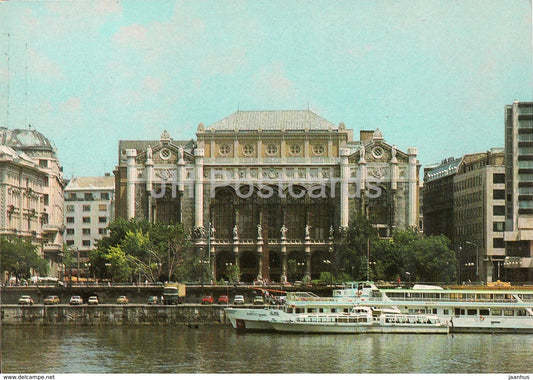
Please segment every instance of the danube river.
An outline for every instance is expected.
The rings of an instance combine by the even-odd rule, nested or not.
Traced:
[[[127,327],[2,327],[2,373],[234,373],[522,373],[529,373],[533,367],[531,352],[533,345],[533,335],[502,335],[480,334],[430,335],[286,335],[275,333],[238,333],[230,327],[202,326],[198,328],[154,326]]]

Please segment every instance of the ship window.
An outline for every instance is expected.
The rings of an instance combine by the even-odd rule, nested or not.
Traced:
[[[444,309],[443,312],[444,315],[449,315],[449,310],[448,309]]]
[[[308,308],[307,311],[307,313],[315,313],[316,311],[316,309],[312,308]]]
[[[514,316],[514,310],[512,310],[506,309],[508,310],[504,310],[504,315],[507,316]]]
[[[502,314],[502,310],[498,309],[491,309],[491,315],[496,316],[501,316]]]
[[[323,313],[324,312],[323,308],[319,308],[319,313]]]
[[[344,311],[346,313],[350,312],[349,311],[349,309],[345,308]]]
[[[516,313],[517,316],[526,316],[526,311],[524,310],[517,310]]]
[[[471,316],[473,315],[477,315],[477,309],[468,309],[467,311],[467,315]]]
[[[480,309],[479,311],[479,315],[484,316],[488,316],[489,314],[489,309]]]
[[[331,313],[335,313],[336,311],[335,307],[334,309],[333,307],[331,310]]]
[[[304,310],[306,309],[302,308],[296,308],[295,311],[295,313],[304,313]]]

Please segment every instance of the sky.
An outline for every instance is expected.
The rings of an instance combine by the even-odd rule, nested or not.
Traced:
[[[515,101],[533,101],[531,0],[452,0],[220,1],[14,1],[0,2],[0,125],[12,129],[33,127],[55,143],[65,177],[100,176],[113,171],[118,162],[118,140],[157,140],[165,128],[176,141],[194,138],[199,122],[207,126],[239,110],[309,109],[335,124],[342,122],[358,136],[358,130],[381,129],[387,142],[403,151],[416,146],[422,167],[452,156],[484,151],[504,145],[504,106]]]

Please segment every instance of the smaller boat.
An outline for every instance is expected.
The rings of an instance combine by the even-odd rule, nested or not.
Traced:
[[[402,314],[393,309],[381,309],[362,306],[352,308],[349,313],[309,314],[300,314],[291,318],[272,319],[270,323],[276,331],[296,333],[326,333],[330,334],[335,333],[353,334],[366,333],[411,333],[422,334],[449,333],[448,323],[441,321],[436,315],[420,314]]]

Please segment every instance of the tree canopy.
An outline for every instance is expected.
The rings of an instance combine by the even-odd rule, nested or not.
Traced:
[[[426,236],[411,229],[394,231],[391,239],[380,239],[377,231],[363,215],[356,215],[351,220],[348,228],[344,231],[339,248],[339,265],[356,280],[375,280],[396,281],[398,278],[421,282],[451,282],[456,280],[457,261],[449,239],[443,235],[437,236]]]
[[[162,281],[193,281],[204,275],[205,266],[201,265],[190,246],[188,238],[181,224],[173,224],[151,223],[145,220],[133,219],[129,221],[119,218],[110,223],[109,228],[110,234],[97,242],[97,249],[89,253],[89,259],[96,275],[101,278],[107,278],[120,283],[141,277],[151,282]]]
[[[0,266],[2,274],[6,271],[14,275],[17,279],[30,278],[32,269],[42,276],[47,276],[49,268],[47,260],[39,256],[37,246],[33,245],[32,243],[21,238],[14,238],[9,240],[1,236],[0,241]]]

